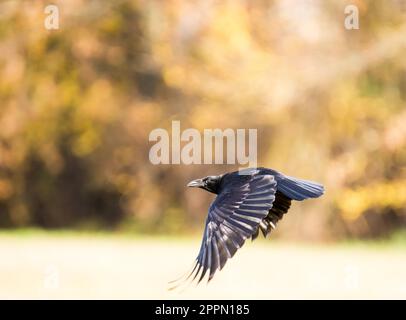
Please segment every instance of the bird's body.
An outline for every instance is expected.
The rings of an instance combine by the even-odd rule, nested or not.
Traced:
[[[256,168],[228,173],[218,176],[211,176],[190,182],[188,186],[201,188],[218,195],[209,208],[204,231],[202,244],[193,269],[187,279],[193,275],[193,280],[197,278],[199,283],[209,271],[209,282],[217,270],[222,270],[227,260],[234,256],[235,252],[243,246],[244,242],[248,239],[254,240],[261,231],[265,237],[275,228],[277,223],[289,209],[292,200],[301,201],[308,198],[315,198],[321,196],[324,191],[323,186],[317,183],[287,176],[272,169],[264,168]]]

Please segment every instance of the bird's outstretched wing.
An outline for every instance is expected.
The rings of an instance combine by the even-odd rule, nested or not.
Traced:
[[[193,269],[188,278],[193,275],[193,280],[199,276],[198,283],[202,280],[209,270],[209,282],[217,270],[221,270],[224,266],[228,259],[234,256],[237,250],[242,247],[246,239],[251,238],[257,231],[261,222],[267,215],[272,206],[275,199],[276,187],[276,182],[273,175],[261,175],[255,171],[250,175],[234,175],[225,188],[216,198],[210,207],[207,218],[201,247]]]

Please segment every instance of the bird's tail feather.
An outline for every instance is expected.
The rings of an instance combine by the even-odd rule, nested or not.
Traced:
[[[277,189],[291,199],[300,201],[309,198],[316,198],[321,196],[324,192],[324,188],[321,184],[311,181],[298,179],[296,178],[283,175],[278,179],[277,184]]]

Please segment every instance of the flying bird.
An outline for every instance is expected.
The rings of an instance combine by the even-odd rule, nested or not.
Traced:
[[[210,176],[192,181],[186,186],[200,188],[217,195],[209,208],[200,250],[194,264],[192,271],[187,275],[186,280],[193,276],[192,281],[198,277],[198,284],[208,272],[208,282],[212,279],[215,273],[223,268],[228,259],[232,258],[238,249],[242,247],[247,239],[256,239],[260,231],[266,237],[276,226],[278,222],[289,209],[293,200],[300,201],[310,198],[320,197],[324,192],[324,187],[318,183],[287,176],[275,170],[266,168],[251,168],[215,176]]]

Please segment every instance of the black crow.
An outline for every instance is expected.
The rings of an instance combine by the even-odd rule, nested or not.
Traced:
[[[228,259],[232,258],[238,249],[242,247],[245,241],[250,238],[254,240],[261,231],[265,237],[275,228],[277,223],[290,208],[291,200],[301,201],[308,198],[317,198],[323,194],[324,190],[323,185],[310,181],[302,180],[287,176],[275,170],[266,168],[256,168],[228,173],[217,176],[210,176],[192,181],[186,186],[202,188],[217,195],[209,209],[204,231],[201,247],[192,271],[187,277],[186,280],[193,276],[192,282],[200,274],[198,284],[209,271],[208,282],[212,279],[216,271],[223,268]]]

